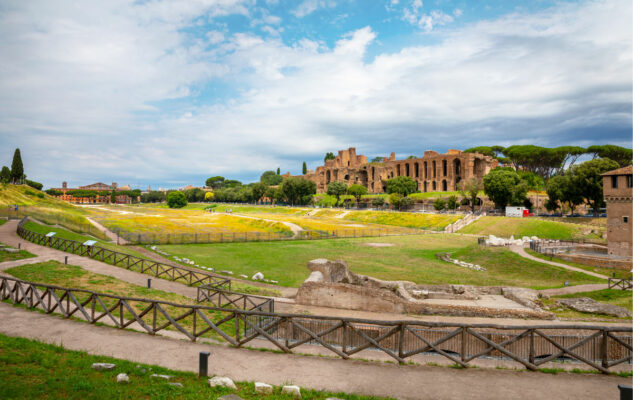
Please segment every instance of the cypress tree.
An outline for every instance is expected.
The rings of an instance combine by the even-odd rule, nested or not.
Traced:
[[[9,183],[11,179],[11,173],[10,169],[6,166],[3,166],[0,172],[0,183]]]
[[[17,148],[14,153],[11,170],[11,179],[12,183],[16,184],[21,182],[23,178],[24,174],[23,164],[21,158],[20,150]]]
[[[278,166],[277,171],[277,175],[280,175],[280,169]]]
[[[302,173],[305,175],[307,172],[307,166],[305,161],[303,162]]]

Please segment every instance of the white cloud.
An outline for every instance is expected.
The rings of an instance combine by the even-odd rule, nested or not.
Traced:
[[[563,143],[630,142],[632,65],[631,4],[625,0],[605,0],[563,5],[535,14],[515,14],[450,30],[436,44],[412,46],[367,60],[367,51],[378,35],[368,26],[341,37],[330,49],[320,41],[303,38],[289,45],[274,37],[263,38],[250,33],[210,33],[203,39],[187,39],[181,28],[201,18],[198,11],[155,12],[162,17],[154,20],[134,9],[108,2],[99,10],[77,3],[57,5],[17,3],[0,13],[0,154],[8,164],[14,147],[21,146],[29,177],[57,185],[64,179],[110,179],[135,184],[137,179],[177,181],[193,174],[257,175],[263,170],[278,167],[298,173],[302,160],[322,159],[322,153],[352,146],[368,156],[392,151],[420,153],[425,149],[462,148],[485,143],[534,143],[557,146]],[[206,103],[186,97],[200,89],[198,84],[227,86],[233,90],[229,100]],[[247,3],[234,2],[232,10],[243,14]],[[601,130],[601,136],[581,134],[591,127]],[[609,128],[628,132],[625,139],[609,132]],[[176,22],[163,22],[169,13]],[[201,13],[207,18],[218,10]],[[172,99],[169,108],[161,104]]]
[[[321,8],[332,8],[336,7],[336,1],[332,0],[303,0],[291,13],[298,18],[302,18],[312,13]]]
[[[412,0],[410,7],[404,8],[402,19],[411,24],[417,26],[427,32],[431,32],[434,27],[448,24],[454,21],[454,17],[439,10],[434,10],[427,14],[427,13],[422,12],[423,6],[424,6],[422,0]],[[462,12],[460,9],[456,9],[453,14],[456,17],[461,16]]]

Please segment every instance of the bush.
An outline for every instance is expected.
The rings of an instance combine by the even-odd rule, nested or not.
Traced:
[[[25,180],[25,181],[27,185],[35,189],[40,190],[43,188],[43,184],[38,182],[33,181],[28,179]]]
[[[440,211],[444,209],[446,205],[446,204],[443,198],[438,198],[434,201],[433,205],[435,210]]]
[[[409,197],[404,197],[400,199],[399,204],[399,209],[402,210],[406,210],[413,206],[415,202],[413,198]]]
[[[385,199],[382,197],[377,197],[373,199],[372,200],[372,206],[376,207],[380,207],[384,206],[385,202]]]
[[[167,205],[171,208],[182,208],[186,206],[187,204],[187,200],[185,194],[179,191],[173,191],[167,194]]]
[[[453,210],[457,208],[457,203],[458,205],[457,197],[454,195],[452,195],[448,197],[447,205],[447,209]]]

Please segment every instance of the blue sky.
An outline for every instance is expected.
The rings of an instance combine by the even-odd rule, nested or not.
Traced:
[[[632,6],[628,0],[565,1],[339,0],[263,0],[131,1],[85,2],[36,0],[25,2],[0,0],[0,135],[0,164],[10,165],[13,148],[21,147],[27,176],[54,188],[66,179],[72,186],[101,181],[155,188],[202,184],[207,176],[222,175],[248,182],[257,180],[263,170],[280,168],[298,174],[304,160],[311,169],[321,164],[325,152],[352,147],[370,157],[396,152],[398,157],[484,145],[538,144],[544,146],[610,144],[632,146]]]

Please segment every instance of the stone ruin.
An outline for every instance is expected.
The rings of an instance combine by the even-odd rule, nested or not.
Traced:
[[[385,281],[351,272],[343,260],[316,259],[308,262],[308,267],[312,272],[299,288],[294,302],[301,304],[373,312],[406,313],[425,315],[438,315],[484,317],[545,319],[554,319],[554,315],[542,309],[537,290],[512,287],[480,287],[465,285],[430,285],[418,284],[408,281]],[[479,306],[475,301],[486,295],[499,296],[510,300],[521,305],[516,307]]]

